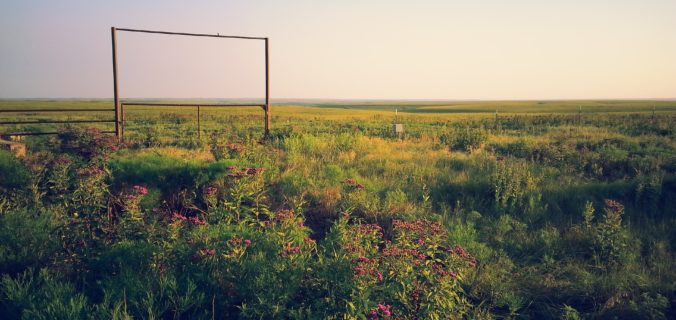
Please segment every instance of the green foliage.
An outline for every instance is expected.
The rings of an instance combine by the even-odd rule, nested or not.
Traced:
[[[562,308],[561,313],[561,319],[566,320],[581,320],[582,318],[579,313],[576,309],[568,305],[564,305]]]
[[[618,268],[628,263],[631,258],[631,253],[629,245],[629,236],[628,232],[622,224],[622,216],[624,212],[624,206],[616,201],[606,199],[605,204],[603,220],[599,221],[594,227],[593,231],[594,239],[594,248],[597,264],[601,264],[609,268]]]
[[[0,284],[0,293],[2,304],[2,313],[4,317],[19,319],[87,319],[92,310],[85,296],[77,292],[71,283],[60,281],[49,274],[48,269],[41,269],[37,274],[30,268],[14,279],[7,275],[2,276]]]
[[[4,150],[0,150],[0,192],[7,192],[11,189],[20,189],[27,188],[29,183],[29,173],[26,167],[10,152]]]
[[[459,284],[467,270],[476,265],[476,260],[460,246],[452,247],[447,241],[447,234],[440,224],[421,220],[409,221],[393,220],[391,241],[385,241],[382,227],[374,224],[348,224],[348,218],[344,217],[337,221],[332,228],[322,249],[326,258],[318,268],[318,283],[312,294],[320,297],[318,310],[325,310],[325,315],[354,317],[389,316],[404,318],[418,316],[431,319],[451,318],[460,318],[467,310],[469,305]],[[346,300],[335,297],[348,297]]]
[[[25,209],[5,212],[0,215],[0,273],[11,275],[21,272],[29,268],[35,268],[46,265],[56,252],[59,245],[52,236],[55,226],[50,215],[36,212],[30,212]]]
[[[519,162],[513,163],[501,162],[497,162],[495,169],[491,177],[491,181],[494,191],[496,208],[509,212],[522,212],[523,214],[530,215],[539,213],[542,209],[540,201],[542,196],[539,186],[541,178],[532,173],[532,172],[526,164]]]
[[[488,140],[488,133],[482,128],[475,128],[465,127],[452,130],[440,136],[441,142],[448,145],[451,149],[471,152],[482,147],[484,143]]]
[[[443,114],[451,111],[496,110],[493,102],[405,107],[400,114],[407,133],[392,139],[390,106],[362,106],[388,112],[302,107],[275,108],[272,137],[260,141],[260,110],[218,109],[203,115],[203,139],[197,139],[189,109],[131,111],[125,148],[117,151],[109,136],[86,130],[72,130],[59,137],[28,137],[29,155],[20,159],[0,151],[0,265],[4,274],[0,313],[7,318],[158,318],[169,319],[254,318],[416,318],[632,318],[673,318],[676,271],[673,246],[676,158],[671,111],[653,120],[646,114],[611,113],[585,114],[579,123],[576,114],[502,114],[495,120],[492,114]],[[569,110],[569,102],[499,102],[515,110]],[[626,102],[588,102],[590,110],[629,110]],[[611,203],[597,213],[604,199],[617,199],[624,207]]]

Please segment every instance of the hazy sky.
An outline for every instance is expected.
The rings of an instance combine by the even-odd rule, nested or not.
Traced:
[[[510,0],[424,1],[313,0],[303,1],[133,1],[1,0],[0,5],[0,97],[112,97],[111,26],[203,33],[261,36],[271,38],[271,98],[446,99],[676,98],[676,0],[538,1]],[[263,41],[232,40],[118,33],[121,97],[227,98],[263,96]]]

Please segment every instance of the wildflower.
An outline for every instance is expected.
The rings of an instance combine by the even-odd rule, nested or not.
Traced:
[[[237,237],[234,237],[229,240],[228,239],[228,244],[232,246],[238,246],[240,245],[242,241],[241,239]]]
[[[244,244],[248,246],[249,245],[251,244],[251,240],[247,239],[245,239],[244,242]]]
[[[624,205],[617,201],[609,199],[604,199],[605,207],[611,211],[614,212],[620,212],[620,213],[624,211]]]
[[[210,186],[211,187],[207,187],[205,191],[205,195],[210,196],[215,195],[217,193],[218,189],[214,187]]]
[[[134,185],[133,188],[136,193],[142,195],[146,195],[148,193],[148,189],[146,187],[138,185]]]
[[[377,272],[376,277],[378,280],[378,281],[382,281],[383,280],[383,276],[381,272]]]
[[[247,175],[256,175],[262,173],[264,170],[264,168],[246,168],[245,171]]]
[[[206,248],[202,248],[200,249],[199,250],[199,254],[205,256],[211,256],[215,255],[215,250],[213,249]]]
[[[177,220],[183,221],[187,221],[188,219],[187,217],[179,213],[174,213],[173,216],[174,219]]]
[[[390,305],[378,304],[378,310],[384,315],[382,316],[388,317],[391,315],[391,311],[390,310],[391,306]]]
[[[228,173],[227,176],[233,178],[242,178],[243,176],[242,172],[237,172],[235,173]]]
[[[235,166],[229,166],[226,168],[230,171],[236,171],[237,169],[237,167]]]
[[[281,251],[280,256],[285,257],[294,256],[292,255],[298,254],[301,252],[301,248],[299,246],[295,246],[294,247],[293,242],[286,242],[288,243],[284,244],[282,252]]]
[[[378,317],[377,311],[375,310],[371,310],[367,315],[368,318],[371,319],[377,319]]]
[[[463,259],[468,262],[471,267],[475,267],[476,265],[476,258],[466,251],[462,246],[458,245],[456,245],[451,251],[450,249],[451,252],[459,256]]]
[[[363,256],[359,256],[357,260],[357,262],[364,262],[368,263],[370,260],[367,258]]]
[[[191,217],[189,218],[190,222],[191,222],[198,225],[205,225],[208,223],[204,220],[199,219],[201,218],[194,216],[196,217]]]
[[[304,242],[312,246],[316,244],[316,241],[312,239],[309,237],[305,237],[304,240]]]

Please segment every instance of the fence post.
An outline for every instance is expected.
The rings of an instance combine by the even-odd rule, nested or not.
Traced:
[[[122,140],[122,132],[120,126],[120,107],[119,98],[118,75],[117,61],[116,38],[116,27],[111,27],[112,53],[113,72],[114,92],[115,126],[115,132],[119,144]]]
[[[200,116],[200,105],[197,105],[197,127],[198,139],[202,138],[201,137],[201,133]]]
[[[123,143],[124,139],[125,123],[125,117],[124,104],[120,103],[120,107],[121,123],[121,129],[120,139]]]
[[[268,43],[269,43],[267,36],[264,41],[265,41],[265,137],[266,139],[269,135],[270,109],[269,96],[269,47]]]
[[[654,126],[655,122],[655,114],[656,108],[654,104],[653,106],[652,117],[651,121],[652,119],[652,123]]]

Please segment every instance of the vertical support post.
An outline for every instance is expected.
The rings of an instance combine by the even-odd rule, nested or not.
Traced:
[[[123,140],[125,128],[125,117],[124,104],[120,103],[121,124],[121,133],[120,137],[123,143],[124,140]]]
[[[122,140],[122,133],[120,125],[120,106],[119,97],[118,76],[117,59],[116,36],[116,27],[111,27],[112,53],[113,73],[114,95],[115,122],[115,132],[119,144]]]
[[[495,112],[495,118],[494,129],[496,133],[498,130],[498,109],[496,109]]]
[[[270,118],[269,85],[269,51],[268,38],[265,38],[265,96],[265,138],[269,137],[269,131],[270,127],[269,126]]]
[[[200,105],[197,105],[197,127],[198,139],[202,138],[201,137],[201,133],[200,116]]]
[[[651,121],[652,119],[652,123],[654,126],[655,122],[655,116],[656,108],[654,104],[653,106],[652,117]]]
[[[581,123],[581,105],[579,105],[578,118],[578,125],[582,124]]]

